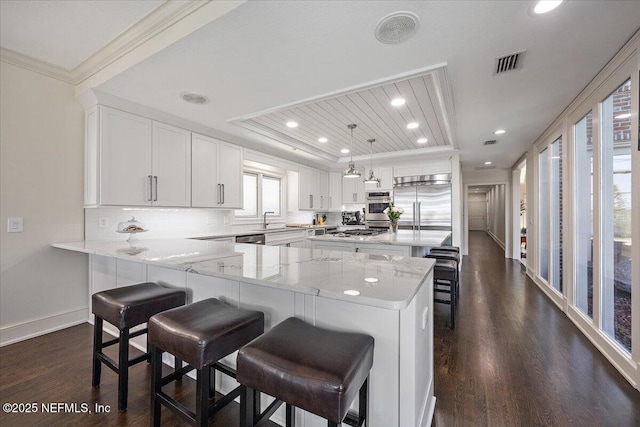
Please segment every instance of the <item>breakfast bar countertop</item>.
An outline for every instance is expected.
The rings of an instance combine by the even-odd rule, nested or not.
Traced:
[[[159,266],[204,275],[212,276],[333,299],[388,309],[401,310],[407,307],[433,268],[434,260],[391,255],[380,255],[288,247],[269,246],[185,239],[150,239],[138,241],[134,247],[125,241],[87,241],[52,244],[56,248]]]
[[[406,246],[415,246],[430,247],[441,246],[445,240],[451,236],[451,231],[425,230],[420,231],[404,230],[399,230],[395,233],[387,232],[375,235],[367,236],[359,236],[355,235],[349,236],[342,236],[339,234],[327,234],[319,236],[311,236],[307,238],[320,242],[340,242],[359,243],[380,244]]]

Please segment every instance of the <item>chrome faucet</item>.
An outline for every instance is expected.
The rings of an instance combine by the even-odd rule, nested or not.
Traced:
[[[274,214],[274,212],[270,211],[265,211],[263,215],[263,229],[267,229],[268,224],[269,225],[266,221],[266,215],[269,214]]]

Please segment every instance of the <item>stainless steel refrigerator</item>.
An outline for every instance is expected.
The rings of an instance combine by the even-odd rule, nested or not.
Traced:
[[[395,177],[393,197],[395,206],[403,208],[404,212],[398,222],[400,229],[421,230],[444,230],[451,231],[451,174],[438,174],[436,175],[425,175],[405,177]]]

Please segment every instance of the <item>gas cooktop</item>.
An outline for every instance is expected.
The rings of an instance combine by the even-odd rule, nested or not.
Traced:
[[[383,229],[354,229],[350,230],[345,230],[334,234],[339,237],[358,236],[373,236],[387,232]]]

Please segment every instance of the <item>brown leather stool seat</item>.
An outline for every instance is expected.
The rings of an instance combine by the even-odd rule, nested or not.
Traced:
[[[316,327],[296,318],[289,318],[274,327],[269,331],[241,349],[237,359],[237,379],[246,390],[241,397],[241,427],[253,426],[265,416],[254,413],[254,408],[249,402],[253,401],[255,391],[268,394],[278,399],[265,412],[268,418],[283,401],[287,404],[287,427],[294,426],[294,406],[328,419],[328,425],[333,426],[343,422],[353,425],[360,425],[367,418],[368,406],[368,375],[373,363],[374,340],[370,335],[334,331]],[[357,418],[347,413],[350,405],[359,393],[359,413]]]
[[[155,315],[149,321],[149,342],[152,347],[152,376],[151,425],[160,426],[161,404],[173,409],[200,427],[208,425],[208,418],[224,406],[240,395],[240,386],[211,405],[207,401],[213,397],[215,389],[215,369],[235,378],[234,370],[217,362],[222,358],[232,353],[264,332],[264,313],[257,311],[241,309],[230,306],[214,298],[210,298]],[[196,413],[193,412],[162,391],[162,387],[193,369],[197,369],[196,392]],[[190,365],[166,377],[162,378],[162,354],[165,350]]]
[[[445,251],[458,253],[460,252],[460,248],[456,246],[439,246],[435,247],[431,250]]]
[[[133,337],[148,333],[146,328],[130,334],[130,328],[147,322],[152,315],[185,304],[186,292],[182,290],[162,287],[154,283],[148,282],[99,292],[92,295],[92,311],[95,315],[94,332],[92,386],[97,387],[100,383],[102,362],[118,374],[118,411],[125,412],[127,405],[128,383],[128,367],[150,359],[149,348],[147,354],[129,360],[129,339]],[[103,320],[119,328],[119,338],[105,342],[102,341]],[[103,348],[119,343],[119,359],[117,364],[102,352]]]
[[[458,265],[454,260],[446,259],[436,259],[436,263],[434,267],[434,294],[439,293],[443,293],[451,295],[449,300],[434,298],[434,301],[438,303],[449,304],[450,306],[450,325],[451,329],[455,329],[455,312],[458,296]]]

